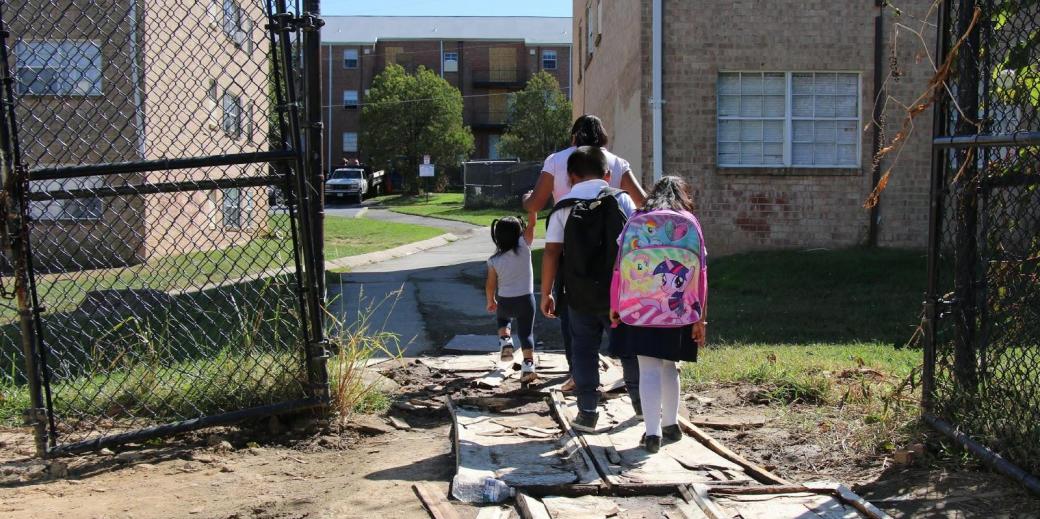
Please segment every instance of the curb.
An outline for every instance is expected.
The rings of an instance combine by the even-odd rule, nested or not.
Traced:
[[[370,264],[398,258],[410,255],[430,249],[443,246],[459,240],[460,236],[450,233],[446,233],[433,238],[401,246],[388,250],[330,260],[325,262],[326,271],[337,270],[347,270]]]

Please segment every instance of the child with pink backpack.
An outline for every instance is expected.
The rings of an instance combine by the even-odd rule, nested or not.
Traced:
[[[649,453],[658,452],[662,440],[677,441],[683,437],[677,422],[680,396],[678,361],[696,361],[698,348],[705,344],[707,281],[706,251],[699,222],[692,213],[693,206],[686,183],[678,177],[668,176],[657,182],[641,210],[629,219],[621,235],[618,256],[611,288],[611,320],[614,327],[611,343],[612,353],[619,356],[637,355],[640,377],[639,392],[646,429],[642,444]]]

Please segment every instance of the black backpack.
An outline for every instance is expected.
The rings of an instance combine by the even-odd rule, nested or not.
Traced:
[[[622,191],[606,187],[593,199],[564,199],[554,206],[547,222],[556,211],[568,207],[572,208],[565,225],[563,256],[556,281],[558,291],[562,288],[565,303],[582,312],[607,315],[610,308],[610,289],[613,271],[619,248],[617,241],[627,220],[616,198]]]

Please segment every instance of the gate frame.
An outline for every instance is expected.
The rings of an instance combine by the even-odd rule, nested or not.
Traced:
[[[29,171],[22,162],[15,113],[14,80],[7,43],[11,35],[4,21],[4,8],[0,5],[0,181],[3,185],[3,230],[10,244],[24,360],[31,408],[26,411],[26,423],[33,428],[37,455],[43,457],[67,455],[209,427],[234,423],[247,419],[327,406],[330,400],[327,360],[329,356],[324,326],[325,299],[324,286],[324,263],[321,228],[323,215],[321,154],[320,81],[304,81],[299,94],[294,79],[293,36],[302,33],[304,42],[317,42],[302,46],[301,66],[319,72],[320,28],[323,22],[318,16],[320,0],[307,0],[305,11],[297,15],[288,10],[285,0],[265,0],[268,12],[266,32],[273,49],[278,48],[281,62],[272,67],[276,101],[285,103],[271,108],[278,116],[283,150],[63,167],[47,167]],[[28,202],[42,195],[48,199],[75,198],[85,194],[112,196],[131,189],[134,194],[163,193],[197,189],[200,183],[212,188],[282,185],[286,189],[296,277],[297,302],[302,316],[299,325],[304,346],[301,359],[307,372],[306,397],[160,425],[59,445],[50,391],[50,376],[40,314],[46,310],[39,305],[28,225]],[[294,161],[296,167],[273,176],[237,178],[198,182],[168,182],[136,187],[112,187],[89,190],[71,190],[34,196],[28,189],[29,181],[191,168],[251,164],[281,164]],[[303,101],[309,117],[308,138],[303,138],[300,106]],[[279,73],[285,74],[284,91]],[[2,286],[2,297],[10,298]],[[317,113],[317,126],[311,113]]]
[[[965,368],[969,360],[974,371],[976,339],[974,287],[976,283],[973,269],[955,268],[954,297],[946,300],[940,292],[939,277],[946,197],[948,192],[947,163],[952,153],[961,153],[967,156],[966,172],[962,172],[974,186],[964,188],[960,196],[970,204],[970,222],[955,222],[956,228],[954,265],[975,264],[978,258],[976,235],[980,192],[984,180],[975,175],[978,159],[971,154],[980,148],[1014,145],[1040,145],[1040,131],[1022,131],[1001,135],[983,135],[962,117],[951,135],[949,126],[951,102],[949,89],[941,88],[936,98],[933,110],[933,123],[927,264],[927,287],[923,304],[922,328],[924,345],[922,375],[922,417],[925,422],[973,454],[993,469],[1015,480],[1034,493],[1040,494],[1040,480],[981,443],[975,440],[935,414],[935,368],[937,360],[937,324],[944,316],[954,319],[954,372]],[[940,0],[938,9],[936,63],[944,63],[951,51],[949,36],[951,23],[958,22],[958,34],[964,34],[967,30],[971,15],[981,0],[964,0],[958,21],[951,18],[951,0]],[[978,113],[979,89],[978,68],[959,60],[957,73],[968,88],[958,89],[958,104],[966,113]],[[969,48],[977,53],[979,45],[979,27],[968,35]]]

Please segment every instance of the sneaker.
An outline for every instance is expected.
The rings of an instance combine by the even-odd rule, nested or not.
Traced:
[[[520,369],[521,373],[520,381],[523,383],[529,383],[537,379],[536,368],[533,359],[525,359],[522,364]]]
[[[637,398],[633,398],[632,403],[633,409],[635,413],[635,417],[638,419],[643,419],[643,412],[641,404],[641,400]]]
[[[679,425],[675,424],[662,427],[662,433],[663,439],[672,442],[676,442],[681,440],[683,436],[683,433]]]
[[[650,453],[657,453],[661,446],[661,436],[648,436],[644,435],[641,443],[642,443],[645,450]]]
[[[506,336],[500,338],[500,358],[502,362],[508,362],[513,360],[514,356],[514,349],[512,339],[513,338]]]
[[[571,426],[576,430],[589,433],[596,433],[596,426],[598,419],[598,413],[580,411],[573,421],[572,419]]]

